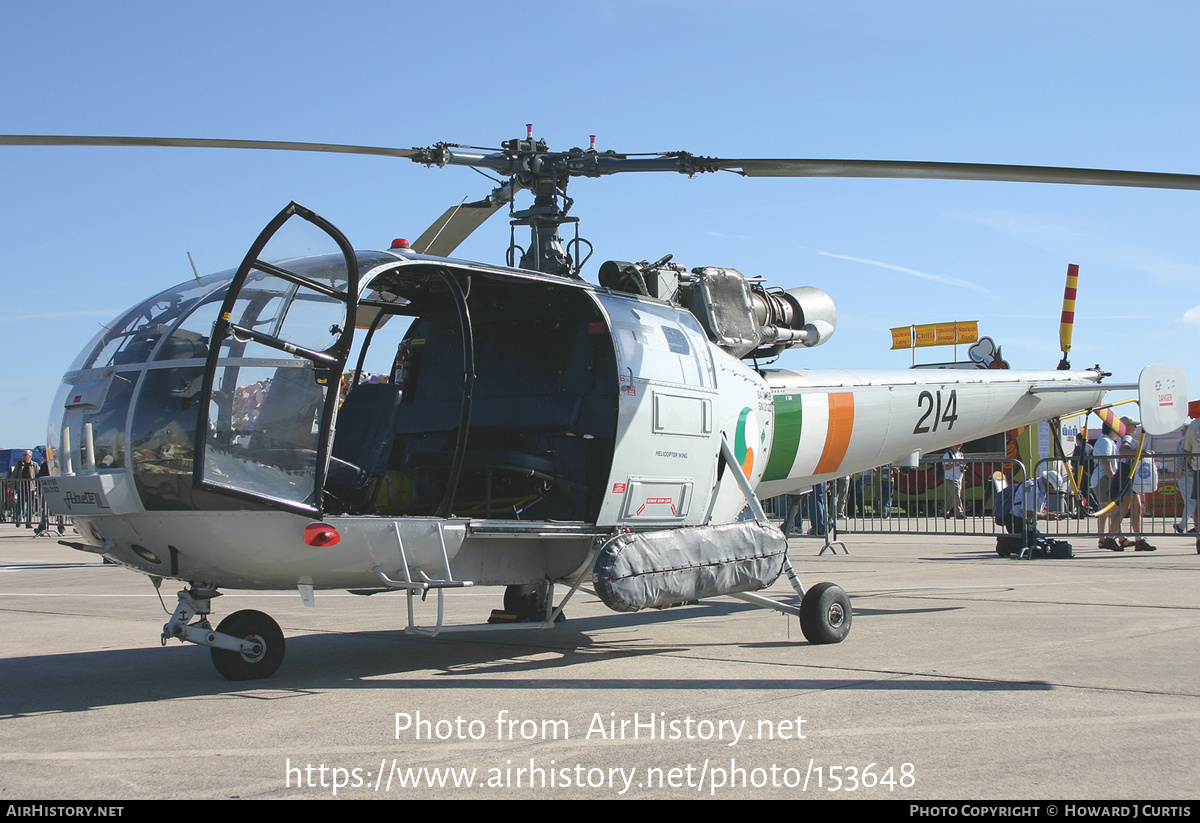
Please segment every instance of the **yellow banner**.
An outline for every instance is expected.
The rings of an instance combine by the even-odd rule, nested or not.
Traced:
[[[978,321],[961,321],[947,323],[925,324],[891,329],[892,339],[892,349],[900,349],[972,343],[978,342]]]
[[[978,332],[978,321],[960,321],[955,324],[957,331],[957,343],[973,343],[978,342],[979,337]]]
[[[930,347],[938,344],[937,335],[937,324],[923,324],[914,326],[914,347]]]
[[[892,343],[891,350],[912,348],[912,326],[891,329],[892,339]]]

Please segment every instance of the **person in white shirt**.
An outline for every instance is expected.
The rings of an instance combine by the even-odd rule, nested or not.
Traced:
[[[1107,507],[1112,501],[1111,493],[1112,479],[1115,475],[1118,465],[1116,458],[1118,451],[1116,431],[1107,423],[1102,425],[1102,435],[1097,440],[1093,450],[1094,466],[1092,472],[1090,485],[1101,509]],[[1119,515],[1119,507],[1113,506],[1109,511],[1099,516],[1098,523],[1100,538],[1098,547],[1115,551],[1123,551],[1123,548],[1111,534],[1116,531],[1116,519]]]
[[[1025,481],[1013,496],[1011,515],[1014,520],[1023,522],[1013,526],[1025,531],[1036,531],[1036,519],[1055,520],[1064,518],[1063,512],[1049,512],[1048,501],[1048,492],[1061,492],[1064,482],[1059,473],[1051,470],[1042,472],[1039,477]]]
[[[1003,525],[1009,534],[1022,536],[1025,546],[1033,547],[1043,537],[1037,529],[1036,520],[1058,520],[1066,516],[1062,513],[1048,511],[1048,493],[1062,491],[1066,480],[1056,470],[1043,471],[1040,476],[1023,482],[1010,488],[997,497],[995,518],[997,523]]]
[[[962,496],[966,466],[965,457],[962,451],[962,443],[954,446],[943,454],[946,495],[946,517],[965,518],[965,513],[962,500]]]

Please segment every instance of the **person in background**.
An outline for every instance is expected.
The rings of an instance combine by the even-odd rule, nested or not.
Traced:
[[[35,483],[38,476],[38,465],[32,461],[32,450],[25,450],[21,461],[16,464],[10,473],[10,479],[18,482],[13,483],[17,504],[17,516],[16,520],[18,527],[32,528],[32,520],[36,494]]]
[[[1057,520],[1065,516],[1060,512],[1049,512],[1048,501],[1049,492],[1060,492],[1064,485],[1064,481],[1057,471],[1043,471],[1040,476],[1023,482],[1014,492],[1010,512],[1004,525],[1009,533],[1026,535],[1026,542],[1030,545],[1043,535],[1037,531],[1036,520]]]
[[[1102,427],[1102,435],[1097,440],[1093,450],[1094,465],[1090,484],[1098,505],[1102,509],[1111,503],[1112,480],[1118,468],[1118,462],[1115,458],[1118,452],[1117,433],[1107,422]],[[1119,509],[1115,506],[1098,517],[1099,548],[1120,551],[1125,550],[1112,535],[1117,529],[1119,519]]]
[[[885,519],[890,518],[893,492],[893,484],[894,468],[891,464],[878,467],[880,483],[880,496],[876,514]]]
[[[946,495],[946,506],[945,515],[948,519],[952,517],[961,519],[965,517],[962,496],[966,466],[965,457],[962,451],[962,443],[952,447],[943,454],[944,471]]]
[[[1182,445],[1182,451],[1193,456],[1185,457],[1179,476],[1179,486],[1183,501],[1184,508],[1181,520],[1173,526],[1178,533],[1196,533],[1197,497],[1200,492],[1200,401],[1193,401],[1188,406],[1189,416],[1193,418],[1185,430]],[[1188,527],[1190,517],[1192,526]]]
[[[848,512],[851,517],[866,517],[864,490],[864,484],[869,485],[871,473],[869,469],[852,475],[851,488],[851,496],[848,502]]]
[[[801,512],[801,508],[803,495],[799,494],[785,494],[786,503],[784,516],[781,525],[781,530],[786,538],[791,536],[792,531],[797,525],[796,521]]]
[[[834,482],[835,516],[838,518],[845,518],[849,511],[849,494],[851,483],[851,479],[849,475],[837,478]]]
[[[1118,543],[1121,550],[1131,547],[1136,551],[1155,551],[1156,547],[1152,545],[1143,537],[1137,535],[1142,531],[1143,525],[1144,502],[1141,494],[1133,489],[1133,473],[1136,469],[1137,447],[1132,435],[1126,435],[1121,441],[1119,452],[1123,459],[1116,464],[1116,471],[1111,480],[1112,485],[1111,498],[1117,503],[1113,529],[1118,536]],[[1136,538],[1132,540],[1120,535],[1122,519],[1129,517],[1131,533]],[[1128,430],[1132,430],[1135,425],[1128,425]]]
[[[809,535],[822,535],[826,533],[827,527],[826,483],[817,483],[810,489],[809,512],[811,526]]]
[[[1081,430],[1075,437],[1075,443],[1070,460],[1070,469],[1074,482],[1074,486],[1078,488],[1079,494],[1075,501],[1075,510],[1077,518],[1085,519],[1090,505],[1094,505],[1094,501],[1090,499],[1090,484],[1084,484],[1085,468],[1089,463],[1092,450],[1087,440],[1086,432]]]

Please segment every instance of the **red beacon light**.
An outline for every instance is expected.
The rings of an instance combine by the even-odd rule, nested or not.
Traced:
[[[396,251],[411,252],[412,250],[409,241],[404,238],[397,238],[392,241],[391,246],[389,250]]]
[[[316,547],[323,547],[335,545],[340,542],[340,534],[333,526],[323,523],[313,523],[305,527],[304,534],[304,542],[308,545]]]

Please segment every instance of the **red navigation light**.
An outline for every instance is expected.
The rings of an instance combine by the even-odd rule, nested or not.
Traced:
[[[334,527],[324,523],[313,523],[305,527],[304,534],[304,541],[308,546],[323,547],[335,545],[340,542],[340,534]]]
[[[408,240],[404,238],[397,238],[392,241],[391,250],[400,250],[409,251],[411,248]]]

